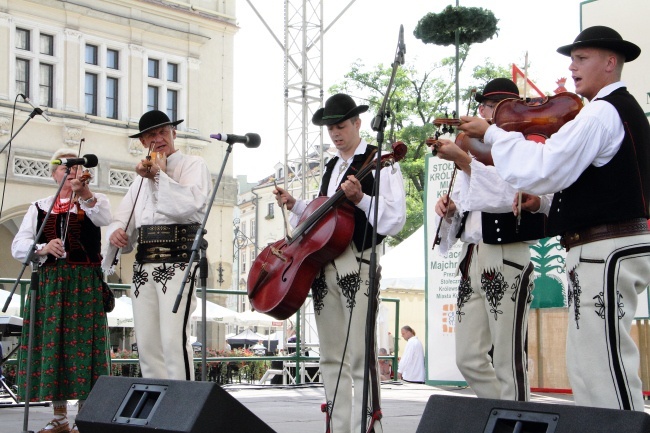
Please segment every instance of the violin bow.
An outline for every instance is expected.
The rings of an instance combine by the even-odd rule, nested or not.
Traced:
[[[517,208],[516,225],[515,229],[516,233],[519,233],[521,222],[522,193],[521,191],[518,191],[517,196]],[[528,81],[527,77],[528,63],[528,50],[525,54],[524,77],[524,93],[523,95],[525,101],[528,90]]]
[[[448,207],[451,200],[450,196],[453,189],[454,183],[458,168],[456,164],[454,164],[454,167],[446,195],[447,195],[447,199],[444,205]],[[441,240],[440,236],[440,232],[442,225],[443,221],[448,215],[448,208],[444,216],[442,216],[437,228],[432,249],[435,249],[435,246],[440,244]],[[467,115],[469,116],[472,100],[473,95],[477,92],[477,88],[471,88],[468,100]],[[449,121],[444,124],[452,126],[457,126],[461,124],[460,119],[449,119]],[[433,156],[437,156],[437,150],[435,147],[432,152]],[[436,141],[439,137],[439,132],[436,132]],[[449,132],[453,132],[453,130],[450,126]]]
[[[279,205],[281,209],[284,223],[285,227],[286,236],[287,240],[291,241],[292,240],[291,233],[291,228],[288,221],[287,216],[287,211],[286,204],[284,203]],[[274,179],[273,183],[276,189],[278,188],[276,181]]]
[[[73,201],[76,197],[74,191],[71,191],[69,205],[68,209],[66,213],[66,221],[64,227],[62,228],[61,239],[65,249],[65,242],[67,237],[69,225],[70,215],[71,210]],[[86,138],[82,138],[79,143],[77,155],[81,155],[82,145]],[[78,169],[76,175],[79,179],[79,171]],[[67,178],[63,181],[67,181]]]
[[[134,214],[135,209],[141,190],[142,186],[144,182],[144,178],[142,178],[137,192],[134,200],[133,205],[128,218],[124,230],[126,231],[128,228]],[[121,250],[121,247],[116,250],[112,263],[112,266],[116,266],[119,261],[118,257]],[[149,146],[147,154],[146,159],[150,161],[151,159],[151,154],[153,147],[154,141],[152,141]],[[148,171],[151,169],[148,167]]]

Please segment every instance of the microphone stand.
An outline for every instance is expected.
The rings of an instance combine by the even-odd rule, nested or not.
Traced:
[[[373,211],[375,223],[372,228],[372,239],[369,270],[369,292],[366,322],[366,338],[362,406],[358,409],[362,411],[361,433],[366,433],[368,397],[370,387],[369,378],[371,357],[374,364],[375,357],[375,327],[378,305],[378,287],[377,272],[377,240],[378,200],[380,183],[381,163],[381,154],[386,123],[386,118],[390,115],[385,111],[398,67],[404,63],[405,46],[403,39],[403,25],[400,25],[400,30],[395,58],[392,64],[392,72],[382,104],[371,125],[373,130],[377,132],[377,139],[378,151],[375,175]],[[379,394],[373,391],[373,405],[374,407]],[[372,366],[375,372],[373,382],[377,383],[376,366]],[[372,417],[374,419],[377,414],[373,410]],[[371,430],[373,420],[371,422],[370,428]]]
[[[196,259],[200,246],[205,245],[204,250],[207,245],[207,241],[204,241],[203,236],[206,232],[205,228],[209,214],[217,192],[229,157],[232,151],[233,143],[228,143],[226,154],[211,195],[207,203],[205,215],[197,232],[192,246],[190,259],[172,310],[173,313],[177,313],[182,298],[185,285],[188,280],[191,269],[191,265]],[[203,277],[201,266],[199,262],[201,275],[200,282],[203,294],[202,303],[203,308],[202,321],[202,327],[203,331],[202,340],[202,380],[205,381],[206,369],[206,337],[205,333],[206,329],[206,314],[207,296],[206,289],[207,267],[207,258],[203,257],[202,260],[206,276]]]
[[[26,125],[29,121],[37,115],[41,115],[43,114],[43,110],[37,107],[30,113],[28,117],[18,130],[16,132],[2,148],[1,150],[0,148],[0,154],[4,151],[7,146],[9,146],[14,139],[21,131]]]
[[[43,232],[47,222],[50,216],[56,200],[70,172],[71,167],[66,166],[66,173],[58,187],[57,191],[38,231],[35,237],[29,253],[23,262],[23,266],[9,295],[1,312],[6,312],[15,291],[26,268],[31,263],[32,270],[30,284],[30,315],[28,341],[25,392],[25,405],[23,427],[22,433],[32,433],[28,428],[31,381],[31,368],[33,344],[34,323],[36,319],[36,299],[39,282],[39,275],[38,268],[39,257],[36,253],[36,246]]]

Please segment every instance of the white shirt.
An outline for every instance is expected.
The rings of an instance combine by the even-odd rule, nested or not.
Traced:
[[[403,380],[411,382],[425,382],[425,376],[424,352],[422,344],[415,335],[408,339],[403,355],[400,360],[398,366],[398,371],[402,376]]]
[[[193,222],[201,222],[205,216],[207,199],[212,185],[209,171],[203,159],[197,156],[183,154],[178,150],[167,158],[167,172],[159,171],[155,179],[149,179],[138,176],[131,186],[115,212],[113,221],[107,229],[106,238],[110,238],[111,234],[118,228],[124,229],[129,236],[130,245],[122,249],[122,253],[130,252],[137,240],[136,229],[143,225],[164,224],[185,224]],[[126,225],[135,203],[135,210],[127,230]],[[115,250],[111,244],[113,254],[107,254],[112,260]],[[142,187],[138,197],[138,190],[142,183]]]
[[[558,192],[573,184],[589,165],[599,167],[609,162],[620,148],[624,137],[623,125],[616,109],[609,103],[598,99],[608,95],[615,90],[625,86],[621,81],[609,85],[600,90],[592,102],[588,103],[573,120],[566,123],[542,145],[525,139],[520,132],[507,132],[494,125],[488,128],[484,138],[486,143],[492,145],[492,156],[498,172],[506,182],[523,191],[539,195]]]
[[[468,243],[478,244],[482,239],[482,229],[481,212],[498,213],[512,212],[512,203],[518,191],[502,179],[494,166],[487,166],[476,160],[471,160],[471,176],[458,169],[456,183],[451,194],[451,198],[456,205],[456,212],[452,217],[451,222],[444,220],[440,231],[441,241],[439,251],[441,255],[446,255],[457,240],[456,234],[460,228],[462,215],[465,211],[469,211],[464,230],[459,240]],[[542,207],[550,206],[550,197],[542,197]],[[437,228],[440,217],[436,215],[434,221]]]
[[[378,207],[378,216],[377,233],[381,235],[396,235],[403,227],[406,220],[406,208],[404,187],[402,174],[398,163],[393,164],[395,165],[382,168],[381,173],[379,196],[377,197]],[[364,198],[355,206],[364,212],[370,223],[374,226],[374,210],[372,197],[364,193]],[[340,183],[339,166],[345,162],[337,152],[339,159],[333,168],[328,187],[328,196],[332,196]],[[297,226],[300,217],[310,202],[305,200],[297,200],[291,211],[290,221],[293,227]],[[364,154],[368,145],[366,141],[362,139],[355,151],[355,155]]]
[[[28,255],[37,233],[37,220],[38,212],[36,204],[45,212],[51,207],[54,195],[46,198],[39,200],[29,207],[27,212],[24,217],[18,232],[15,236],[11,246],[12,256],[19,261],[24,261]],[[99,227],[108,225],[111,221],[111,212],[109,200],[105,194],[99,193],[93,193],[98,200],[93,207],[88,207],[82,202],[80,202],[80,207],[95,226]],[[72,205],[70,209],[70,213],[77,213],[76,206]],[[40,263],[42,264],[47,260],[47,256],[40,256]],[[55,218],[56,214],[51,214],[50,218]]]

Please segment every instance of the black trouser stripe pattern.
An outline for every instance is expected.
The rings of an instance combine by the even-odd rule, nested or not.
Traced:
[[[187,351],[187,342],[189,337],[186,331],[188,329],[187,325],[190,317],[190,310],[194,288],[194,279],[191,277],[192,273],[190,272],[191,281],[188,292],[184,312],[183,330],[182,343],[182,348],[185,362],[186,380],[191,380],[191,368],[194,368],[194,363],[189,361],[192,359],[193,361],[193,352],[191,355],[191,359]]]
[[[650,245],[644,245],[642,246],[633,246],[614,252],[611,256],[606,264],[606,283],[603,295],[606,299],[605,326],[608,349],[610,353],[610,360],[611,370],[613,374],[612,378],[615,382],[615,386],[619,396],[620,407],[624,410],[634,410],[629,388],[627,382],[627,377],[619,350],[618,309],[618,303],[616,285],[616,279],[619,262],[631,257],[650,254]]]
[[[514,375],[516,387],[516,397],[518,401],[525,401],[527,394],[527,384],[525,379],[526,359],[527,355],[525,349],[527,330],[527,326],[525,322],[526,310],[528,306],[528,288],[530,284],[530,280],[534,270],[533,264],[529,263],[522,276],[517,295],[515,300],[516,304],[515,309],[515,320],[513,332],[515,340],[513,346],[513,352],[514,360],[513,364],[515,368]]]

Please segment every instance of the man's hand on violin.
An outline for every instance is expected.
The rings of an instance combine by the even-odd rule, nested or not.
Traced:
[[[441,218],[445,218],[448,222],[451,218],[455,213],[456,211],[456,206],[453,200],[450,199],[446,193],[438,200],[435,207],[435,211]]]
[[[136,173],[142,177],[150,179],[154,179],[160,170],[161,171],[166,172],[166,154],[159,154],[156,158],[148,159],[143,159],[136,167]]]
[[[436,154],[439,158],[456,163],[461,170],[468,171],[472,160],[471,156],[452,141],[447,139],[438,139],[432,146],[436,150]],[[471,175],[471,172],[467,173]]]
[[[129,238],[124,229],[118,228],[111,234],[109,238],[109,242],[114,246],[118,248],[122,248],[128,245]]]
[[[60,258],[65,257],[65,249],[62,240],[58,238],[55,238],[50,241],[42,248],[36,251],[36,254],[40,256],[44,256],[48,254],[52,255],[56,258]]]
[[[541,205],[541,201],[540,197],[532,194],[522,193],[521,197],[521,210],[524,211],[535,212],[539,211]],[[518,214],[518,210],[519,194],[517,193],[514,197],[512,205],[513,212],[516,217]]]
[[[276,186],[273,192],[275,196],[277,204],[281,207],[286,206],[287,210],[291,210],[296,202],[295,198],[285,190],[281,188]]]
[[[464,116],[460,117],[461,122],[458,129],[464,132],[471,137],[481,139],[484,137],[485,133],[490,125],[485,119],[478,117]]]
[[[341,189],[352,203],[356,205],[361,201],[364,195],[362,191],[360,182],[355,176],[349,175],[346,181],[341,184]]]

